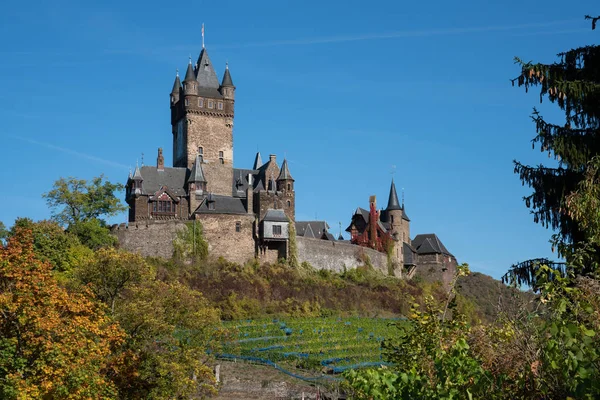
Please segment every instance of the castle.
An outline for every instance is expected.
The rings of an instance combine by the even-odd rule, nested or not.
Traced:
[[[234,168],[233,128],[236,89],[228,65],[220,82],[204,45],[196,63],[189,60],[183,83],[177,73],[170,96],[173,158],[173,167],[165,167],[162,148],[158,148],[156,166],[137,166],[129,176],[126,186],[126,200],[129,206],[129,225],[113,228],[123,247],[149,255],[169,255],[170,242],[183,221],[196,220],[202,223],[210,254],[241,263],[253,258],[269,262],[290,256],[290,238],[296,243],[299,261],[308,261],[316,267],[337,270],[358,265],[367,256],[374,265],[383,271],[399,276],[427,270],[437,278],[445,281],[456,265],[456,260],[435,234],[419,235],[410,240],[410,221],[403,205],[399,203],[393,180],[386,209],[377,211],[376,197],[371,195],[369,210],[357,208],[346,231],[352,236],[349,242],[340,237],[336,240],[325,221],[296,221],[294,180],[286,159],[279,165],[273,153],[264,163],[258,152],[251,169]]]

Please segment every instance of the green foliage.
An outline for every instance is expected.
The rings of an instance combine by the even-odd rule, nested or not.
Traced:
[[[97,251],[93,259],[75,269],[73,274],[75,279],[80,283],[89,287],[100,300],[104,302],[110,307],[111,313],[115,313],[115,307],[117,300],[122,299],[125,290],[131,290],[141,283],[151,281],[155,276],[155,272],[152,267],[148,265],[140,255],[114,249],[108,248]]]
[[[124,348],[137,355],[135,366],[136,375],[121,384],[121,395],[126,398],[155,399],[189,398],[193,396],[202,396],[216,392],[214,376],[210,364],[213,358],[205,352],[208,347],[218,350],[218,344],[224,332],[219,329],[219,315],[216,309],[210,307],[201,294],[178,283],[166,283],[158,281],[152,281],[136,287],[115,311],[116,318],[129,335]]]
[[[153,399],[187,398],[213,393],[215,388],[214,376],[209,365],[213,358],[206,353],[207,347],[218,348],[212,340],[219,341],[224,332],[220,329],[218,310],[209,305],[201,293],[191,289],[173,279],[169,282],[158,280],[157,268],[139,255],[110,248],[97,250],[92,260],[74,270],[72,275],[78,287],[88,288],[103,302],[107,305],[111,315],[125,331],[127,335],[123,344],[119,349],[119,355],[125,361],[113,377],[121,398]]]
[[[552,262],[548,260],[529,260],[513,266],[503,279],[507,282],[519,284],[525,283],[536,289],[536,272],[542,264],[551,266],[560,274],[566,274],[572,266],[570,262],[572,257],[589,238],[590,233],[581,218],[576,218],[567,199],[577,190],[584,179],[589,165],[600,153],[600,78],[597,72],[600,68],[600,45],[591,45],[570,50],[558,55],[560,60],[552,64],[525,62],[517,58],[516,63],[521,67],[521,73],[513,82],[528,89],[533,86],[540,87],[540,103],[544,98],[557,105],[564,113],[564,124],[549,123],[535,108],[532,117],[536,127],[537,135],[532,141],[534,149],[537,143],[541,152],[548,153],[557,163],[558,167],[530,166],[515,161],[515,171],[523,183],[533,188],[533,193],[524,198],[527,207],[531,209],[535,222],[554,229],[557,233],[552,237],[553,247],[559,256],[566,259],[566,264]],[[578,274],[588,274],[598,262],[598,254],[579,267]]]
[[[194,220],[193,222],[188,222],[185,229],[178,231],[176,237],[173,242],[174,253],[173,254],[173,258],[178,261],[192,260],[193,263],[206,259],[208,255],[208,243],[203,237],[203,231],[202,224],[198,221]]]
[[[94,218],[91,219],[71,224],[68,229],[69,232],[78,237],[81,243],[91,249],[94,250],[107,247],[114,247],[117,243],[117,238],[111,234],[109,229],[101,220]]]
[[[87,261],[93,255],[89,249],[82,245],[76,236],[66,231],[54,221],[44,221],[35,222],[27,218],[17,218],[8,235],[10,237],[14,236],[21,229],[26,229],[30,231],[33,237],[33,244],[35,253],[37,258],[44,262],[49,262],[55,271],[68,273],[76,266]]]
[[[289,226],[289,253],[288,262],[291,267],[296,268],[299,266],[297,245],[296,238],[296,233],[295,222],[288,218]]]
[[[127,206],[123,205],[115,193],[123,190],[123,184],[114,184],[107,181],[103,181],[103,175],[93,178],[91,182],[82,179],[78,179],[71,177],[67,179],[61,178],[55,182],[51,191],[43,195],[52,211],[52,218],[60,224],[64,226],[68,226],[93,219],[99,219],[116,215],[123,211],[127,210]]]
[[[8,238],[9,233],[6,227],[2,221],[0,221],[0,242]]]

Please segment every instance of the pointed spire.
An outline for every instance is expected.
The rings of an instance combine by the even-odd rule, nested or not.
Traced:
[[[133,176],[133,180],[143,180],[139,166],[136,160],[136,167]]]
[[[398,198],[394,181],[392,180],[388,203],[386,210],[400,210],[402,209],[398,200]]]
[[[176,77],[173,86],[171,94],[176,95],[178,95],[181,88],[181,83],[178,71],[178,68],[176,71]]]
[[[196,79],[194,73],[191,58],[191,56],[190,55],[189,62],[187,68],[186,74],[184,80],[184,82],[187,82],[192,81]]]
[[[234,86],[232,80],[228,66],[228,63],[226,63],[226,68],[223,77],[221,85],[223,87],[227,86],[228,87],[232,87]]]
[[[294,180],[291,175],[289,171],[288,164],[286,159],[284,159],[280,172],[279,176],[277,180]]]
[[[261,152],[257,152],[254,163],[253,169],[256,170],[260,168],[263,164],[260,153]]]
[[[197,80],[200,86],[200,87],[209,88],[219,89],[220,85],[215,71],[213,67],[207,52],[206,48],[203,48],[199,56],[197,64]]]
[[[189,182],[195,182],[193,183],[202,182],[207,182],[205,178],[204,173],[202,167],[202,163],[200,155],[197,155],[190,174]]]

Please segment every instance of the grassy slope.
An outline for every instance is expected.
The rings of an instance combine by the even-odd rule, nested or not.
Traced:
[[[414,281],[406,281],[387,277],[365,267],[338,274],[325,271],[317,271],[307,266],[292,268],[284,264],[268,264],[248,263],[242,266],[221,260],[217,262],[202,262],[194,266],[184,266],[153,260],[164,279],[179,279],[200,291],[215,305],[221,309],[223,318],[228,320],[254,318],[275,315],[302,316],[357,315],[371,317],[376,316],[385,317],[407,315],[413,302],[421,303],[427,294],[441,301],[445,300],[446,292],[439,284]],[[492,320],[496,316],[498,299],[508,304],[515,291],[488,276],[478,273],[460,279],[458,285],[459,291],[458,308],[476,319]]]

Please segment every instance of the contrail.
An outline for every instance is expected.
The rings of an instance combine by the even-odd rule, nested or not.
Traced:
[[[127,169],[130,168],[126,165],[109,160],[98,157],[77,151],[62,147],[28,138],[23,137],[11,136],[15,139],[45,147],[51,149],[55,150],[78,157],[93,161],[114,167]]]
[[[252,47],[262,47],[284,45],[303,45],[350,42],[383,39],[387,39],[407,37],[422,37],[476,33],[510,31],[531,28],[541,28],[577,22],[581,22],[581,19],[571,19],[554,21],[512,25],[453,28],[401,31],[395,31],[384,33],[378,33],[358,35],[318,37],[314,38],[293,39],[244,43],[236,45],[219,45],[214,47],[225,48]],[[529,34],[535,34],[534,31]]]

